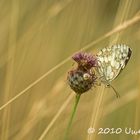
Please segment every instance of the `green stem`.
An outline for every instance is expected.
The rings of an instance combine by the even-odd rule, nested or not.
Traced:
[[[72,112],[68,125],[66,131],[64,140],[68,140],[68,138],[70,130],[74,117],[74,116],[76,112],[77,106],[79,102],[80,98],[80,96],[82,95],[78,94],[77,93],[74,106]]]

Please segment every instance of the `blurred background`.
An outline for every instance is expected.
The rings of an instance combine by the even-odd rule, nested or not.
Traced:
[[[75,67],[71,58],[72,54],[82,49],[87,52],[91,52],[95,54],[102,48],[115,43],[124,43],[130,46],[133,52],[129,63],[117,79],[111,83],[121,95],[121,99],[116,99],[114,92],[111,88],[94,87],[88,92],[82,95],[79,103],[70,134],[70,140],[130,140],[140,140],[140,135],[126,135],[124,132],[118,135],[114,134],[101,135],[93,134],[88,134],[87,129],[95,126],[96,130],[101,127],[104,128],[120,128],[125,129],[125,127],[135,130],[140,130],[140,56],[140,0],[1,0],[0,3],[0,140],[63,140],[65,132],[74,102],[75,93],[72,92],[67,82],[67,72]]]

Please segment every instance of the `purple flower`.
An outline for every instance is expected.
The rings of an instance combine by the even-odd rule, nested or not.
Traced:
[[[74,69],[69,71],[68,74],[68,78],[67,76],[68,83],[72,90],[73,89],[77,94],[81,94],[91,89],[93,85],[95,85],[97,81],[97,77],[95,73],[94,72],[94,67],[97,67],[98,65],[97,58],[96,56],[89,53],[79,52],[75,54],[74,54],[72,58],[73,58],[73,60],[77,62],[78,65],[77,68]]]
[[[78,64],[78,68],[81,69],[86,69],[84,70],[91,69],[93,67],[97,67],[98,65],[97,61],[97,57],[96,56],[91,54],[92,53],[77,52],[79,53],[77,53],[72,56],[73,60],[77,62]]]

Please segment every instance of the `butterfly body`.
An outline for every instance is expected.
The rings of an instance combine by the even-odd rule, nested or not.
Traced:
[[[98,79],[102,80],[100,81],[106,85],[106,87],[112,87],[114,91],[115,91],[117,96],[119,96],[119,95],[116,91],[111,85],[110,82],[114,80],[121,72],[125,67],[131,56],[132,51],[131,50],[128,46],[124,44],[119,44],[121,45],[117,44],[119,45],[114,45],[110,47],[108,47],[101,49],[97,55],[98,63],[98,67],[96,68],[100,78]]]
[[[129,60],[132,52],[130,48],[128,46],[124,45],[113,45],[112,47],[104,48],[97,54],[98,61],[98,65],[97,70],[99,74],[102,78],[103,79],[106,81],[110,82],[116,78],[124,68]]]

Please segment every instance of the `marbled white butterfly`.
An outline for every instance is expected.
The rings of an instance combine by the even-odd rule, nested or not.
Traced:
[[[118,98],[119,96],[119,95],[116,91],[111,85],[110,82],[116,78],[121,72],[125,67],[130,58],[132,51],[127,45],[123,44],[116,44],[118,45],[114,45],[111,47],[106,47],[99,51],[98,55],[97,53],[98,65],[97,70],[99,74],[101,82],[105,84],[107,86],[111,86],[115,92]]]

